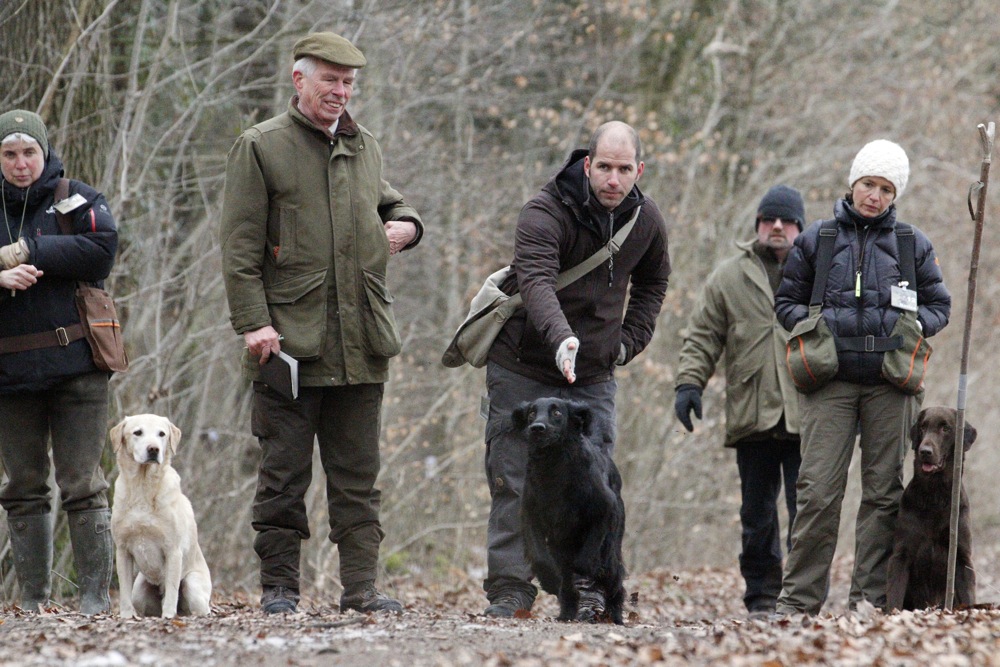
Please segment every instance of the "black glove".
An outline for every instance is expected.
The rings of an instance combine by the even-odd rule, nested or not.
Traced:
[[[691,384],[682,384],[676,388],[675,409],[675,413],[678,419],[689,433],[693,431],[693,425],[690,416],[692,408],[696,417],[700,420],[702,417],[702,405],[701,401],[702,389],[695,385]]]

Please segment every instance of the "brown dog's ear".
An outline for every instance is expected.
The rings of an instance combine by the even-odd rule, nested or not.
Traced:
[[[964,430],[963,451],[968,451],[976,440],[977,434],[977,430],[966,421],[964,425]]]
[[[169,441],[169,447],[171,455],[175,454],[181,438],[182,433],[180,429],[168,420],[169,430],[170,434]]]
[[[916,419],[913,423],[910,429],[911,448],[916,452],[922,438],[921,427],[922,418],[923,418],[925,410],[921,410]]]
[[[114,452],[116,453],[121,449],[124,444],[124,431],[126,423],[130,417],[127,416],[123,419],[110,430],[109,435]]]

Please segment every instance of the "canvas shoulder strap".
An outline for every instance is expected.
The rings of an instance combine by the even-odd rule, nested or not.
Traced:
[[[556,283],[556,290],[561,289],[588,273],[609,258],[614,256],[620,249],[634,226],[641,211],[641,204],[636,209],[629,222],[622,226],[612,239],[596,253],[577,265],[559,274]]]
[[[588,273],[609,258],[614,256],[618,252],[633,228],[639,216],[641,209],[641,204],[636,209],[629,222],[622,226],[609,242],[598,251],[582,262],[557,275],[555,289],[559,291]],[[509,314],[523,302],[520,293],[515,293],[501,307]]]
[[[838,223],[836,219],[823,221],[819,230],[819,238],[817,254],[816,271],[810,302],[810,306],[819,305],[823,303],[823,297],[832,262],[834,244],[837,234]]]

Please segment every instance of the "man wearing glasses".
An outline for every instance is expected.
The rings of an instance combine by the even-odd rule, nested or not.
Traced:
[[[682,346],[675,385],[675,415],[689,432],[693,431],[691,412],[702,418],[702,392],[725,351],[726,398],[726,446],[734,448],[741,482],[742,549],[739,566],[747,588],[743,600],[751,617],[765,617],[773,611],[782,585],[782,551],[777,502],[783,481],[789,519],[788,541],[796,510],[795,486],[800,463],[798,397],[783,364],[786,336],[774,313],[774,294],[781,280],[785,259],[804,223],[804,204],[800,192],[785,185],[775,185],[762,197],[755,220],[756,240],[736,243],[739,253],[723,261],[708,278],[688,323]]]

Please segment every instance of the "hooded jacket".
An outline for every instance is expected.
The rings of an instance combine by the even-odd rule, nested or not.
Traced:
[[[104,196],[83,182],[70,180],[69,194],[80,194],[85,202],[68,214],[75,234],[62,236],[53,206],[56,186],[63,174],[63,164],[51,149],[40,178],[27,188],[19,188],[1,179],[4,224],[0,229],[0,246],[17,241],[19,235],[25,239],[29,252],[28,263],[42,271],[43,275],[35,285],[12,296],[10,290],[0,290],[0,338],[53,331],[81,322],[74,298],[78,282],[88,282],[103,288],[103,281],[111,272],[117,250],[118,238],[114,220]],[[79,339],[66,345],[0,354],[0,393],[7,394],[29,391],[43,391],[69,378],[97,371],[87,340]]]
[[[778,425],[783,415],[785,428],[790,433],[799,433],[798,395],[784,366],[786,334],[774,315],[774,295],[762,262],[753,249],[754,241],[737,243],[740,253],[721,262],[708,278],[691,315],[683,340],[675,385],[692,384],[703,389],[715,371],[718,361],[724,356],[726,383],[726,430],[725,445],[732,446],[748,436],[766,432]]]
[[[582,165],[588,151],[576,149],[558,174],[522,208],[517,224],[512,272],[501,288],[510,295],[520,290],[525,306],[512,315],[491,348],[488,359],[509,370],[551,386],[567,386],[567,382],[554,361],[560,343],[571,335],[581,340],[576,362],[576,386],[609,381],[624,346],[623,364],[631,360],[649,344],[666,291],[670,270],[666,224],[656,205],[635,186],[614,211],[608,212],[592,194]],[[616,256],[558,292],[553,289],[558,274],[587,259],[605,245],[641,204],[639,218]]]
[[[393,299],[385,281],[390,248],[384,228],[386,220],[411,219],[419,230],[409,249],[418,244],[424,230],[418,214],[383,178],[381,149],[373,136],[344,113],[331,140],[299,111],[293,96],[287,112],[248,129],[239,138],[229,153],[220,236],[224,276],[233,328],[239,335],[271,324],[282,337],[282,350],[300,360],[299,381],[304,387],[386,382],[389,358],[399,353],[402,345],[391,307]],[[257,361],[244,355],[244,369],[250,377],[257,378]]]
[[[822,315],[836,338],[872,336],[879,338],[890,336],[901,311],[891,306],[891,287],[902,281],[896,235],[896,208],[893,204],[877,218],[866,218],[857,213],[845,197],[835,203],[834,216],[838,223],[830,271],[824,294]],[[787,259],[782,281],[775,296],[775,312],[783,327],[790,331],[796,323],[807,317],[816,267],[820,223],[814,223],[796,239]],[[950,319],[951,297],[944,284],[940,266],[928,237],[914,226],[916,287],[918,306],[917,316],[924,337],[929,338],[943,329]],[[874,385],[886,382],[880,375],[884,353],[838,349],[839,369],[835,379],[863,385]]]

